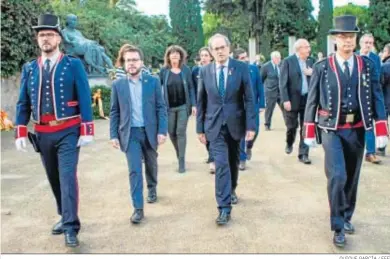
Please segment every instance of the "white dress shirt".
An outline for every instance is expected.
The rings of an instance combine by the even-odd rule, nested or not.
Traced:
[[[348,63],[349,70],[349,74],[352,75],[352,73],[354,66],[354,55],[350,55],[352,56],[347,60],[346,60],[343,58],[337,53],[336,54],[336,60],[340,67],[343,71],[344,73],[345,71],[344,62],[347,61]]]
[[[61,53],[62,52],[58,51],[55,53],[50,58],[44,57],[42,57],[42,65],[44,68],[46,60],[49,59],[50,61],[50,72],[56,64]]]

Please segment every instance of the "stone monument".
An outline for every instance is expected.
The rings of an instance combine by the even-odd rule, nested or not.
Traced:
[[[77,16],[73,14],[69,14],[66,18],[66,27],[62,30],[63,40],[65,48],[65,52],[70,55],[78,57],[82,60],[86,68],[86,70],[90,78],[94,78],[93,82],[100,78],[104,81],[108,81],[108,74],[109,70],[114,69],[112,62],[105,52],[105,49],[95,41],[85,38],[81,32],[76,29],[77,25]],[[105,82],[101,82],[101,84],[108,84]]]

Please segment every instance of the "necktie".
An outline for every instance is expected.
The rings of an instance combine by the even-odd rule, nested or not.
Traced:
[[[48,76],[50,73],[50,59],[47,59],[45,62],[44,67],[44,71]]]
[[[275,64],[274,68],[276,72],[277,77],[279,77],[279,72],[277,66]]]
[[[221,66],[220,68],[219,79],[219,93],[222,98],[224,98],[225,92],[225,82],[224,69],[223,71],[224,67],[225,66]]]
[[[347,61],[345,61],[344,64],[344,73],[348,81],[350,80],[350,74],[349,65]]]

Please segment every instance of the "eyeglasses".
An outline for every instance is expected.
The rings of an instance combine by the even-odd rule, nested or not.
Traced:
[[[136,58],[132,59],[126,59],[125,62],[131,63],[135,63],[141,60],[139,59],[134,59]]]
[[[58,35],[59,34],[53,33],[40,33],[39,35],[38,33],[38,38],[41,38],[42,39],[46,37],[50,39],[51,39]]]

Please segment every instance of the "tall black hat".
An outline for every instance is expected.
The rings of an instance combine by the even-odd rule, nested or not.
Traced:
[[[348,33],[357,33],[361,30],[357,27],[357,19],[355,16],[349,15],[343,15],[345,16],[341,16],[335,17],[334,22],[334,29],[329,30],[329,34]]]
[[[38,20],[38,24],[39,25],[31,27],[37,32],[41,30],[48,30],[46,29],[54,30],[60,34],[61,35],[60,21],[58,17],[56,15],[48,14],[43,14],[39,16]]]

